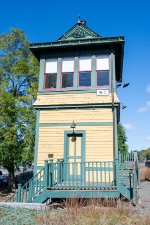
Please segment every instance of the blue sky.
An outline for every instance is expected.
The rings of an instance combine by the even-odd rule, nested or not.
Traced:
[[[5,32],[9,32],[13,27],[23,29],[30,42],[39,42],[54,41],[76,23],[78,15],[87,21],[88,26],[98,33],[105,37],[108,36],[117,36],[124,35],[126,40],[125,49],[124,62],[123,77],[124,81],[130,82],[130,86],[125,89],[121,88],[118,90],[120,101],[128,107],[124,110],[121,110],[121,123],[126,127],[129,149],[135,150],[144,149],[150,147],[150,1],[146,0],[140,1],[130,0],[122,1],[118,0],[114,1],[110,0],[105,1],[95,0],[91,1],[85,0],[60,0],[55,1],[49,0],[45,0],[41,1],[37,0],[28,0],[24,1],[16,0],[1,1],[0,26],[0,33]]]

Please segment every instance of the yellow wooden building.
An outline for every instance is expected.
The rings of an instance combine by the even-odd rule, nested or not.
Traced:
[[[40,62],[40,68],[39,83],[37,99],[33,104],[37,112],[36,127],[35,153],[34,158],[34,171],[35,177],[25,186],[19,188],[18,201],[23,201],[23,194],[25,190],[28,192],[28,202],[43,202],[50,198],[70,198],[75,197],[82,198],[119,197],[121,194],[129,199],[133,198],[133,187],[131,180],[129,180],[129,170],[124,164],[125,160],[119,160],[118,156],[117,127],[120,117],[120,105],[116,90],[117,83],[122,81],[122,73],[124,49],[124,37],[120,36],[114,37],[103,37],[92,30],[87,26],[86,21],[78,21],[75,25],[55,42],[30,44],[30,49],[35,56]],[[131,156],[128,160],[132,161]]]

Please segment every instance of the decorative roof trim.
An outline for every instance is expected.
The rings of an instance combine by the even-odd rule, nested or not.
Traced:
[[[82,24],[82,20],[81,23],[78,23],[75,25],[70,29],[62,36],[57,40],[60,41],[73,39],[77,39],[90,38],[101,37],[101,36],[88,27],[87,28],[86,23]]]
[[[78,45],[93,44],[98,44],[111,43],[115,43],[124,42],[124,37],[122,36],[118,36],[120,37],[113,37],[97,38],[87,38],[86,40],[86,38],[82,40],[80,39],[81,40],[76,39],[72,40],[68,40],[53,42],[38,43],[34,43],[30,44],[30,49],[41,48],[53,47],[64,46]]]

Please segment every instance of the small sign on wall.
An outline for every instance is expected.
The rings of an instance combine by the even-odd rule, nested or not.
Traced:
[[[109,95],[109,90],[97,90],[97,95],[104,96],[105,95]]]

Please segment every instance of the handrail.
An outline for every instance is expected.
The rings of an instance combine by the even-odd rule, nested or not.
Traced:
[[[17,199],[17,190],[15,193],[11,194],[11,195],[8,199],[7,198],[5,202],[15,202]]]
[[[128,153],[130,152],[124,153],[119,152],[118,154],[119,160],[119,162],[123,163],[126,162],[134,162],[134,152],[132,152]]]
[[[119,162],[119,166],[118,170],[119,168],[118,174],[119,172],[119,183],[125,186],[127,187],[125,188],[131,188],[132,184],[131,183],[131,178],[133,173],[133,169],[130,169],[122,163]]]
[[[14,201],[21,202],[31,202],[34,197],[39,193],[41,192],[43,188],[43,183],[45,178],[44,176],[45,172],[45,168],[44,166],[42,170],[41,170],[32,178],[24,185],[21,187],[20,183],[18,186],[18,190],[5,201],[8,202],[16,202]]]

